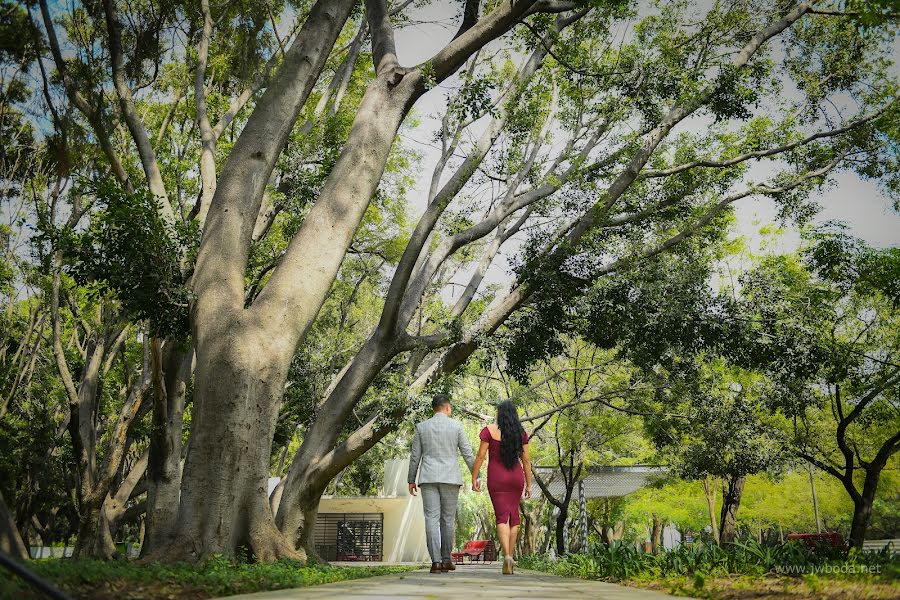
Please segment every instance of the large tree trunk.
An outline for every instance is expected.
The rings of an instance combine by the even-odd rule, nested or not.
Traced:
[[[292,461],[279,500],[277,512],[277,524],[288,537],[307,538],[309,534],[302,531],[308,523],[303,514],[314,504],[318,506],[318,501],[331,479],[347,465],[329,460],[350,413],[358,400],[394,353],[391,342],[378,336],[372,336],[338,379],[322,404],[316,419],[305,432],[303,441]]]
[[[289,507],[284,496],[284,491],[287,480],[283,480],[272,494],[271,503],[280,531],[300,549],[308,557],[320,558],[315,547],[314,538],[316,519],[321,498],[333,477],[328,473],[312,470],[307,470],[301,474],[301,478],[294,481],[295,490],[299,490],[300,494],[293,494]]]
[[[179,523],[179,535],[191,519],[211,524],[220,522],[215,513],[194,506],[191,489],[204,489],[207,477],[201,465],[224,453],[232,455],[225,459],[249,489],[258,488],[266,510],[257,499],[248,503],[249,517],[263,533],[254,535],[250,545],[263,555],[276,557],[285,553],[281,548],[287,538],[291,547],[302,520],[301,511],[286,511],[304,497],[318,496],[335,473],[320,473],[318,461],[333,450],[341,429],[354,404],[383,365],[383,350],[360,353],[354,361],[361,377],[342,377],[338,386],[347,385],[348,393],[334,393],[319,412],[325,415],[325,427],[310,427],[281,492],[279,523],[288,536],[273,533],[271,510],[265,492],[270,448],[287,369],[294,352],[313,321],[330,288],[346,250],[379,182],[398,128],[419,90],[420,75],[384,72],[367,88],[346,144],[315,205],[250,311],[237,312],[245,336],[257,336],[254,344],[271,350],[225,360],[212,358],[230,351],[220,347],[221,340],[234,337],[222,321],[222,313],[230,314],[234,307],[221,304],[228,295],[219,292],[228,271],[208,268],[203,278],[197,279],[200,292],[193,312],[197,358],[195,419],[185,467]],[[200,543],[199,554],[205,554],[207,546],[217,554],[224,540]],[[226,282],[238,289],[243,303],[243,272],[240,279]],[[251,450],[244,447],[245,429],[253,430]],[[239,398],[223,405],[220,394],[235,396]],[[210,215],[211,223],[222,216],[213,205]],[[368,361],[381,362],[373,370],[367,367]],[[266,364],[252,364],[262,354]],[[226,188],[220,183],[216,198]],[[248,412],[246,402],[257,405]],[[324,479],[320,491],[314,483]],[[212,244],[204,231],[204,242]],[[253,478],[263,479],[259,487]],[[314,484],[307,490],[307,478]],[[309,300],[296,307],[298,300]],[[244,345],[248,340],[233,340]],[[243,537],[232,532],[231,538]],[[232,379],[225,387],[220,383]]]
[[[106,560],[114,558],[116,553],[115,548],[107,531],[107,536],[101,529],[101,523],[102,505],[95,502],[81,504],[80,508],[78,533],[73,553],[73,557],[88,557]]]
[[[175,560],[202,560],[217,555],[234,557],[240,548],[249,548],[259,561],[269,561],[281,558],[304,559],[277,529],[267,497],[267,480],[270,464],[270,454],[279,406],[293,349],[277,346],[244,323],[236,322],[217,338],[200,338],[196,348],[196,371],[192,431],[184,467],[177,524],[169,542],[147,556],[152,559]]]
[[[297,508],[299,512],[302,520],[298,529],[298,534],[295,542],[298,547],[309,556],[311,556],[321,559],[315,547],[315,528],[322,492],[303,495]]]
[[[313,6],[273,80],[258,101],[228,158],[207,215],[192,282],[196,296],[190,311],[197,363],[191,437],[182,474],[176,526],[169,532],[164,524],[156,535],[147,558],[199,560],[217,554],[234,556],[242,545],[249,547],[260,561],[282,557],[303,558],[277,530],[266,492],[272,438],[290,359],[322,302],[305,303],[303,314],[286,319],[273,318],[273,311],[244,309],[244,278],[252,233],[267,182],[322,68],[355,3],[351,0],[317,1]],[[334,275],[317,265],[301,277],[303,286],[314,280],[319,287],[329,288]],[[171,491],[175,485],[157,489],[153,509],[172,504]],[[333,218],[347,211],[316,203],[316,215],[326,210]],[[155,515],[158,520],[171,522],[167,515]],[[356,189],[354,180],[345,183]]]
[[[29,558],[28,551],[22,539],[19,531],[4,499],[2,493],[0,493],[0,551],[15,558],[23,561]]]
[[[864,481],[862,493],[853,495],[854,509],[849,538],[849,546],[861,550],[869,523],[876,492],[882,469],[871,466],[866,471],[866,476]]]
[[[153,377],[153,408],[147,474],[147,499],[146,534],[141,550],[143,556],[153,552],[172,536],[178,512],[182,467],[181,461],[182,455],[183,416],[188,382],[193,368],[193,348],[182,349],[170,341],[162,348],[159,340],[153,340],[151,350]]]
[[[285,489],[277,490],[272,504],[277,506],[277,523],[284,534],[290,539],[297,540],[298,545],[309,554],[314,554],[313,538],[316,516],[320,499],[331,480],[355,460],[375,445],[397,427],[392,419],[399,419],[400,413],[384,415],[376,415],[335,448],[328,450],[328,440],[320,440],[319,452],[303,456],[303,469],[295,468],[300,462],[295,458],[292,468],[295,478],[289,481],[291,494],[285,496]],[[311,436],[308,436],[298,455],[310,449]],[[384,424],[379,423],[383,416],[388,422]]]
[[[422,69],[404,69],[397,65],[389,19],[382,2],[367,2],[377,75],[360,102],[348,140],[314,204],[268,281],[249,309],[244,309],[244,278],[253,228],[265,185],[325,58],[355,2],[318,1],[273,81],[257,104],[223,170],[204,229],[193,280],[196,298],[192,305],[192,325],[197,352],[195,415],[183,476],[177,532],[188,544],[176,540],[159,555],[194,558],[213,553],[233,554],[237,544],[247,543],[264,558],[282,555],[283,537],[272,537],[271,510],[264,493],[269,450],[287,365],[318,314],[381,178],[400,124],[415,101],[429,87]],[[327,482],[335,473],[317,463],[335,452],[335,437],[357,399],[337,392],[319,410],[329,415],[332,427],[307,430],[297,467],[291,466],[279,506],[279,524],[291,540],[304,520],[300,510],[287,513],[300,499],[321,493],[306,480]],[[427,64],[436,83],[452,75],[473,52],[514,26],[532,6],[530,2],[503,3],[435,56]],[[222,343],[248,344],[234,333],[257,336],[252,345],[271,349],[244,356],[221,347]],[[212,481],[208,471],[217,459],[232,481]],[[361,353],[354,362],[372,360],[373,354]],[[287,95],[281,91],[288,83],[297,90]],[[369,377],[348,379],[350,386]],[[375,360],[385,360],[377,350]],[[391,331],[391,339],[403,333]]]
[[[722,506],[720,516],[720,544],[732,544],[736,539],[737,534],[736,527],[736,515],[739,508],[746,479],[743,475],[739,477],[730,477],[723,482]]]

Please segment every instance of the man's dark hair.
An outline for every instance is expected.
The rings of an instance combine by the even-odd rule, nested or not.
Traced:
[[[445,406],[450,406],[450,397],[446,394],[441,393],[433,395],[432,404],[432,409],[436,412],[440,410]]]

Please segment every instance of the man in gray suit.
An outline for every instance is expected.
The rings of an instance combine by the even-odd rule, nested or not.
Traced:
[[[451,418],[450,398],[444,394],[436,394],[432,401],[433,417],[417,425],[412,445],[408,476],[409,493],[416,496],[416,475],[418,471],[418,485],[421,489],[425,520],[427,547],[432,560],[431,573],[441,573],[455,570],[451,555],[455,534],[455,519],[459,492],[463,482],[458,463],[458,452],[462,455],[470,471],[474,463],[474,455],[461,423]]]

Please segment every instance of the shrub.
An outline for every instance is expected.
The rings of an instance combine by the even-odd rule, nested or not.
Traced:
[[[900,574],[900,556],[892,556],[888,551],[872,552],[845,551],[824,545],[813,549],[800,542],[792,541],[772,547],[751,540],[725,548],[712,545],[695,544],[691,547],[683,546],[654,555],[639,552],[634,546],[619,542],[608,545],[595,545],[587,554],[570,554],[553,561],[539,555],[523,557],[520,563],[523,568],[588,579],[620,580],[677,576],[692,576],[695,582],[705,582],[705,576],[735,574],[759,576],[770,573],[793,575],[820,572],[843,573],[865,573],[877,566],[879,574],[888,579],[897,579]]]

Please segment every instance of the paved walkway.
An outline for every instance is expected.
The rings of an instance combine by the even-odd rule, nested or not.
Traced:
[[[560,577],[529,571],[518,571],[512,576],[502,576],[500,562],[485,566],[464,566],[448,574],[431,574],[425,570],[376,577],[295,589],[259,593],[229,597],[229,600],[313,600],[336,599],[365,600],[387,600],[397,598],[417,598],[439,600],[476,600],[480,598],[500,599],[563,600],[577,599],[616,600],[663,600],[674,596],[607,583]]]

